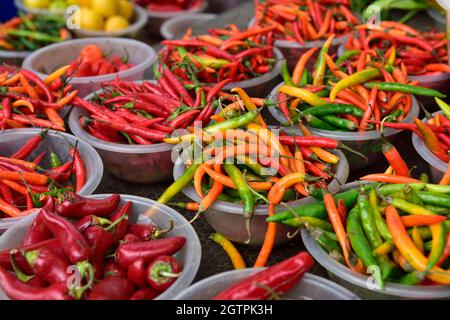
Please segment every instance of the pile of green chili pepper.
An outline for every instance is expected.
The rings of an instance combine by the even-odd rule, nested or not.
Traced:
[[[308,204],[288,210],[267,218],[267,222],[278,222],[298,228],[306,227],[319,245],[334,259],[348,266],[351,270],[364,274],[376,267],[380,272],[379,287],[384,288],[385,281],[409,285],[450,284],[450,220],[450,186],[431,184],[424,181],[399,176],[382,174],[366,176],[361,179],[372,181],[392,181],[397,183],[382,184],[378,183],[353,188],[334,196],[334,201],[327,201],[324,194],[323,200],[318,199],[316,203]]]
[[[69,31],[65,27],[65,21],[62,17],[54,16],[43,16],[19,14],[20,15],[0,25],[0,49],[10,51],[33,51],[53,43],[64,41],[70,37]]]

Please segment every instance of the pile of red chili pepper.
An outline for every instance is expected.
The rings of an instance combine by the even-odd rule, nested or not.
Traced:
[[[300,227],[306,227],[317,242],[331,257],[345,265],[355,272],[365,274],[367,268],[378,268],[381,272],[377,283],[382,290],[386,281],[409,285],[419,285],[450,284],[450,225],[447,217],[450,212],[450,185],[428,183],[426,177],[422,175],[420,180],[404,176],[389,174],[370,174],[360,179],[367,181],[372,181],[376,183],[349,190],[334,196],[325,191],[321,200],[280,213],[268,218],[269,222],[281,222],[291,225],[295,223]],[[311,217],[318,219],[320,224],[302,220]]]
[[[30,15],[26,15],[19,12],[19,16],[11,19],[0,25],[0,49],[10,51],[34,51],[47,45],[60,42],[66,40],[70,37],[69,31],[65,27],[65,21],[62,17],[45,15],[46,16]]]
[[[330,36],[320,50],[312,72],[306,68],[308,61],[319,48],[311,48],[300,58],[291,76],[285,63],[282,72],[284,85],[279,88],[277,99],[277,106],[290,124],[301,121],[315,128],[334,131],[364,131],[379,127],[381,120],[401,122],[411,109],[413,95],[445,97],[445,95],[435,90],[417,86],[417,82],[411,82],[407,80],[407,72],[404,67],[395,65],[395,53],[386,60],[380,58],[375,51],[348,52],[336,59],[327,54],[334,36]],[[354,61],[349,60],[351,56],[356,57]]]
[[[255,25],[262,28],[273,27],[273,38],[295,42],[302,44],[308,41],[320,40],[325,39],[332,35],[341,36],[348,34],[353,30],[354,26],[359,24],[359,20],[354,16],[349,7],[349,1],[344,0],[280,0],[266,0],[262,1],[254,1],[255,5]]]
[[[188,10],[192,10],[198,8],[203,4],[203,0],[168,0],[170,1],[165,0],[164,2],[152,0],[137,0],[135,1],[138,5],[146,7],[149,11],[162,12],[175,12]]]
[[[121,81],[117,80],[103,84],[105,87],[102,93],[97,94],[91,102],[86,101],[77,97],[74,101],[74,105],[81,107],[89,112],[89,116],[80,118],[80,124],[88,133],[101,140],[116,143],[141,144],[145,145],[161,142],[176,129],[185,128],[196,121],[200,121],[204,124],[209,123],[217,105],[215,97],[227,82],[223,81],[212,88],[204,87],[195,90],[195,97],[193,90],[188,91],[172,72],[167,67],[161,70],[161,77],[156,84],[145,81],[141,83]]]
[[[215,123],[193,133],[178,137],[166,138],[165,143],[191,143],[204,146],[200,159],[185,159],[190,164],[182,175],[159,197],[158,202],[167,203],[193,181],[194,189],[201,200],[199,204],[191,203],[185,205],[177,204],[197,211],[196,217],[209,208],[217,200],[237,203],[241,202],[249,241],[251,240],[250,225],[255,206],[261,204],[270,204],[269,215],[273,215],[274,207],[281,202],[288,202],[317,193],[320,185],[332,180],[334,167],[339,161],[339,157],[329,151],[344,146],[337,140],[312,136],[306,127],[302,126],[304,136],[289,136],[283,133],[279,136],[268,129],[257,108],[265,103],[263,99],[251,99],[241,88],[235,88],[230,91],[237,93],[239,97],[229,95],[223,99],[230,99],[231,103],[215,116]],[[264,244],[255,266],[264,266],[274,243],[276,231],[275,224],[269,224]],[[244,112],[240,112],[239,107],[244,107]]]
[[[135,66],[128,62],[128,56],[122,57],[117,54],[107,54],[102,51],[101,48],[94,44],[90,45],[87,45],[82,49],[78,58],[70,63],[70,67],[67,72],[68,76],[73,77],[87,77],[104,75],[118,72],[130,69]]]
[[[41,207],[48,203],[54,203],[54,197],[60,197],[66,192],[72,190],[79,191],[85,184],[87,178],[83,159],[78,150],[77,146],[68,146],[70,149],[71,158],[63,163],[59,155],[50,149],[37,154],[36,151],[40,144],[45,142],[47,131],[43,131],[28,140],[25,144],[12,155],[0,154],[0,217],[19,217],[29,214],[33,209]],[[48,162],[51,166],[45,169],[42,164]]]
[[[248,80],[270,72],[275,62],[273,51],[273,39],[270,35],[275,27],[260,28],[254,27],[244,31],[239,30],[235,25],[230,25],[224,29],[210,29],[208,34],[192,36],[192,29],[188,30],[183,39],[161,41],[166,47],[160,51],[160,63],[168,66],[175,75],[180,78],[184,85],[198,86],[202,83],[215,83],[226,80],[233,82]]]
[[[115,194],[103,199],[90,199],[71,193],[59,204],[48,205],[40,211],[28,230],[20,247],[10,250],[0,251],[0,286],[10,299],[19,300],[62,300],[77,299],[100,300],[152,300],[163,292],[175,282],[182,272],[180,263],[172,256],[182,248],[187,240],[183,237],[161,237],[171,230],[163,230],[152,224],[131,223],[130,216],[133,202],[127,201],[119,208],[120,195]],[[73,276],[74,271],[78,273],[79,284]]]
[[[431,31],[425,32],[418,31],[411,27],[394,21],[381,21],[379,25],[375,26],[361,25],[356,27],[357,31],[355,35],[351,35],[345,47],[345,48],[353,53],[362,52],[367,55],[370,51],[373,54],[380,52],[386,61],[391,56],[396,57],[394,65],[406,69],[408,75],[435,75],[443,73],[450,73],[450,68],[448,64],[448,51],[447,46],[448,40],[444,32]],[[356,61],[356,57],[352,60]]]
[[[288,292],[302,279],[303,275],[311,269],[314,264],[312,257],[306,252],[302,252],[292,257],[274,265],[262,271],[258,272],[239,282],[235,283],[218,294],[212,299],[216,300],[260,300],[281,299],[282,295]]]
[[[52,128],[53,130],[65,131],[64,124],[64,120],[60,117],[59,113],[63,107],[69,105],[77,94],[77,90],[71,91],[72,86],[66,84],[65,77],[68,65],[57,70],[42,81],[36,74],[24,69],[18,71],[6,70],[0,74],[0,129],[32,127]]]

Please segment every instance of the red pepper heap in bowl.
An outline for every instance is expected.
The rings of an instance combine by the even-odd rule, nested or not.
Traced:
[[[29,227],[21,244],[14,249],[0,250],[0,287],[11,300],[40,300],[44,299],[59,300],[84,299],[91,300],[149,300],[153,299],[169,288],[178,278],[182,272],[180,263],[172,255],[178,252],[185,244],[187,238],[179,236],[164,237],[171,229],[163,230],[152,224],[131,223],[129,219],[133,202],[129,200],[119,207],[120,195],[115,194],[103,199],[84,198],[71,193],[60,203],[41,210]],[[73,288],[67,285],[73,275],[67,271],[70,265],[79,272],[81,283],[73,283]]]
[[[196,86],[201,83],[215,83],[226,80],[230,82],[237,82],[251,79],[266,74],[272,70],[275,60],[273,53],[273,43],[271,35],[275,27],[261,28],[257,27],[242,31],[233,24],[224,29],[210,29],[208,34],[192,36],[192,30],[188,30],[187,34],[181,40],[166,40],[161,43],[166,46],[160,53],[160,62],[168,66],[171,70],[184,84]]]
[[[162,2],[153,0],[137,0],[135,1],[138,5],[146,7],[149,11],[166,12],[177,12],[181,11],[192,10],[198,8],[202,5],[203,1],[204,0],[166,0]]]
[[[292,1],[283,0],[279,1],[267,0],[262,1],[255,1],[255,21],[254,25],[263,28],[274,26],[273,35],[274,39],[285,40],[295,42],[302,44],[308,41],[323,40],[334,34],[337,37],[350,33],[355,25],[359,24],[359,20],[353,14],[349,8],[350,4],[347,0],[298,0]]]
[[[104,75],[123,71],[131,68],[135,66],[128,62],[128,56],[122,57],[116,54],[108,54],[104,52],[97,45],[93,44],[84,47],[81,52],[79,57],[74,61],[70,63],[70,67],[68,71],[68,75],[74,77],[87,77]]]
[[[77,90],[71,91],[71,85],[67,85],[65,77],[68,65],[57,70],[42,81],[37,75],[27,70],[6,70],[0,74],[0,129],[6,129],[30,127],[35,127],[50,128],[61,131],[65,131],[64,122],[59,113],[63,107],[69,105],[77,94]]]
[[[371,26],[369,30],[368,25],[361,25],[357,27],[358,31],[355,36],[351,35],[345,46],[346,49],[352,52],[372,52],[379,51],[383,53],[386,60],[391,56],[396,57],[395,64],[406,69],[408,75],[416,76],[421,75],[435,75],[443,73],[450,73],[450,68],[448,64],[448,51],[447,47],[448,41],[444,32],[438,32],[434,30],[423,32],[417,30],[409,26],[393,21],[383,21],[377,26]]]

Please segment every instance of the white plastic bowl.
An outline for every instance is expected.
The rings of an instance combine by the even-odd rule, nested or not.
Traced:
[[[87,38],[62,42],[64,43],[54,44],[38,50],[27,57],[23,63],[22,67],[32,71],[42,78],[64,65],[68,64],[78,58],[83,47],[90,44],[96,44],[105,52],[117,53],[122,56],[129,54],[129,63],[136,65],[127,70],[109,74],[91,77],[74,77],[70,82],[74,88],[79,90],[78,95],[83,96],[99,89],[102,82],[115,80],[117,76],[122,80],[126,81],[143,80],[145,71],[152,65],[156,58],[156,52],[149,46],[136,40],[119,38]]]
[[[320,136],[339,140],[349,147],[363,154],[368,158],[367,162],[359,156],[345,150],[343,150],[349,162],[350,167],[353,172],[363,169],[376,162],[381,156],[381,136],[379,131],[373,130],[362,132],[348,132],[323,130],[310,127],[309,128],[312,134],[316,136]],[[409,113],[402,122],[409,123],[413,123],[413,118],[418,116],[420,111],[417,101],[413,95],[412,98],[412,105]],[[269,107],[269,111],[274,118],[282,125],[286,124],[287,120],[280,110],[275,107]],[[386,127],[384,129],[384,136],[390,140],[395,139],[402,130],[398,130]],[[279,88],[285,83],[282,83],[273,89],[268,100],[277,101]],[[294,126],[291,126],[284,129],[287,133],[294,133],[299,136],[302,132]]]
[[[78,141],[78,150],[85,164],[87,181],[85,185],[78,193],[82,195],[89,195],[93,193],[100,183],[103,175],[103,164],[99,155],[90,145],[80,139],[78,139],[72,135],[55,131],[49,131],[45,140],[31,153],[31,157],[35,157],[44,151],[48,151],[49,148],[60,156],[63,163],[70,159],[69,146],[68,142],[73,145]],[[42,131],[40,128],[29,128],[25,129],[15,129],[0,131],[0,156],[9,156],[13,154],[28,140]],[[4,218],[0,220],[0,232],[10,228],[23,218]],[[43,160],[42,165],[45,168],[49,168],[49,153],[47,153]]]
[[[294,287],[283,296],[283,300],[360,300],[356,295],[344,288],[324,278],[308,273],[306,273]],[[246,269],[241,269],[224,272],[204,279],[194,284],[174,297],[174,300],[209,300],[227,288],[237,283],[246,279],[252,275],[267,268],[248,268]]]
[[[243,209],[241,204],[227,202],[218,200],[205,212],[202,214],[213,229],[222,234],[231,241],[244,244],[255,245],[260,245],[263,243],[267,225],[266,219],[268,215],[268,205],[263,205],[255,206],[254,215],[251,221],[250,230],[251,228],[251,238],[249,243],[245,243],[248,237],[243,216]],[[328,189],[332,194],[337,193],[346,182],[349,174],[349,168],[347,160],[343,153],[338,149],[335,154],[339,156],[340,160],[335,169],[335,177],[328,185]],[[286,243],[291,240],[286,234],[293,229],[282,224],[278,224],[277,229],[276,244]],[[174,180],[178,179],[185,171],[185,167],[180,156],[175,163],[173,171]],[[181,191],[193,201],[200,202],[200,199],[191,184]],[[294,208],[304,204],[314,202],[312,196],[298,200],[286,203],[290,208]],[[275,212],[281,212],[289,209],[284,205],[280,205],[275,208]]]
[[[148,224],[152,223],[161,228],[168,228],[170,218],[174,223],[174,229],[168,233],[168,236],[182,236],[187,239],[186,243],[182,249],[174,255],[182,265],[182,274],[171,287],[155,299],[158,300],[164,300],[171,299],[182,290],[188,287],[194,279],[199,267],[201,258],[201,247],[199,239],[195,231],[188,221],[180,214],[171,208],[152,200],[130,195],[121,195],[121,206],[127,201],[132,201],[133,205],[131,210],[130,219],[130,223],[143,223]],[[0,238],[0,250],[11,249],[20,246],[26,232],[32,223],[34,216],[27,216],[27,217],[5,232]],[[101,199],[111,195],[107,194],[98,194],[89,196],[95,199]],[[144,214],[150,208],[154,209],[151,217],[144,216]],[[4,300],[8,299],[0,287],[0,300]]]
[[[86,110],[77,107],[72,110],[69,117],[69,127],[73,134],[79,138],[85,141],[96,149],[100,155],[106,168],[114,175],[120,178],[131,182],[140,183],[155,183],[170,180],[173,167],[171,153],[173,145],[165,143],[161,143],[150,145],[131,145],[107,142],[96,138],[85,131],[80,125],[78,120],[84,115],[89,115]],[[85,97],[88,102],[94,95],[102,91],[101,89]]]
[[[416,151],[422,158],[425,162],[429,164],[431,174],[434,182],[438,184],[442,177],[447,170],[448,164],[441,160],[432,153],[427,147],[421,138],[414,133],[412,135],[412,142]],[[434,114],[441,113],[439,112],[435,112]],[[426,119],[422,119],[422,121],[426,121]]]
[[[343,286],[363,299],[439,299],[450,298],[450,286],[440,285],[427,286],[413,285],[405,285],[389,282],[385,282],[385,290],[379,290],[372,285],[368,276],[357,273],[351,270],[328,255],[316,242],[307,230],[302,230],[301,234],[303,242],[309,252],[319,264],[327,270],[332,281]],[[344,185],[341,191],[343,192],[360,187],[360,182],[354,182]]]
[[[439,30],[444,31],[446,30],[447,23],[446,18],[446,16],[442,14],[438,11],[435,9],[429,9],[428,8],[427,13],[436,23]]]
[[[104,37],[123,37],[137,39],[141,31],[145,26],[147,22],[148,18],[146,10],[141,7],[137,5],[133,5],[134,9],[133,15],[130,21],[130,25],[126,28],[122,30],[113,32],[100,31],[96,31],[80,29],[74,29],[73,32],[76,38]]]
[[[150,34],[155,35],[160,35],[160,30],[163,23],[169,19],[191,13],[199,13],[205,11],[208,5],[208,0],[203,0],[200,6],[183,11],[166,12],[156,11],[151,11],[145,8],[143,8],[147,11],[148,19],[147,29]]]
[[[217,18],[218,16],[216,14],[202,13],[186,13],[186,14],[174,17],[170,19],[165,21],[161,26],[160,33],[162,37],[169,40],[179,38],[190,28],[200,27],[209,21]]]
[[[27,51],[14,51],[0,50],[0,64],[13,65],[17,66],[21,66],[25,58],[31,54],[33,52]]]

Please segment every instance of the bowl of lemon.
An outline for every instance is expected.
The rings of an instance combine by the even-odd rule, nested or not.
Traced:
[[[67,19],[67,26],[72,31],[76,38],[99,37],[118,37],[137,38],[140,32],[147,23],[148,17],[144,9],[136,5],[130,0],[15,0],[18,9],[27,13],[48,14],[58,14],[65,15]]]

